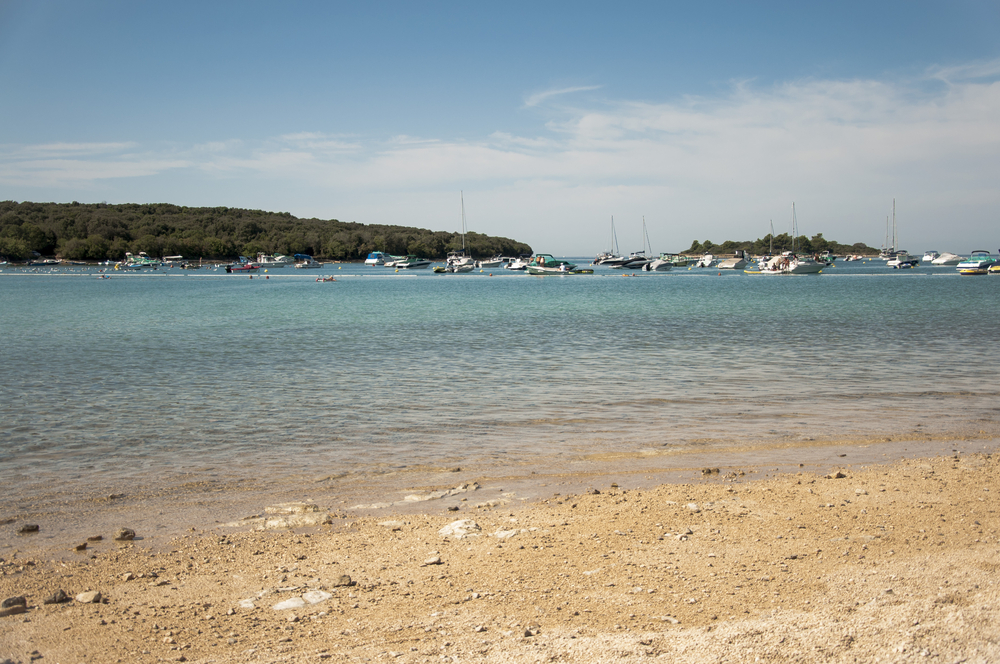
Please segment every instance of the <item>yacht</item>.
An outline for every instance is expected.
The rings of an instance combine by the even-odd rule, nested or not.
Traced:
[[[748,263],[743,252],[739,251],[734,257],[720,261],[717,266],[718,269],[733,269],[737,270],[745,268]]]
[[[295,263],[294,258],[284,255],[270,255],[263,253],[258,253],[256,262],[265,268],[282,268]]]
[[[323,267],[323,263],[314,260],[311,256],[302,254],[295,254],[295,259],[300,260],[293,265],[297,269],[317,269]]]
[[[910,255],[904,251],[898,251],[895,256],[890,259],[886,262],[886,265],[894,269],[906,269],[915,267],[920,263],[920,259]]]
[[[369,253],[364,263],[365,265],[374,266],[379,266],[384,265],[387,259],[387,255],[383,252],[376,251]]]
[[[415,255],[408,255],[407,257],[394,263],[397,269],[422,269],[427,268],[432,264],[431,260],[424,259],[420,258]]]
[[[940,256],[939,252],[935,250],[927,250],[921,259],[921,261],[926,262],[932,262]]]
[[[985,250],[974,250],[971,254],[969,258],[964,260],[957,265],[958,270],[969,269],[988,269],[997,263],[997,260],[992,257],[989,251]]]
[[[955,253],[946,252],[931,260],[932,265],[944,265],[948,266],[957,265],[962,262],[963,258]]]
[[[789,251],[785,251],[780,256],[776,256],[766,261],[759,261],[757,270],[743,270],[748,274],[819,274],[826,265],[815,261],[807,257],[801,257]]]

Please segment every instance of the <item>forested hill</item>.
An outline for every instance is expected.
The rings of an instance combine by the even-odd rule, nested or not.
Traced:
[[[123,259],[126,253],[143,251],[154,257],[180,255],[189,258],[230,258],[240,255],[255,257],[258,252],[289,255],[300,253],[328,259],[351,260],[363,259],[370,251],[382,251],[397,255],[414,254],[431,259],[444,258],[448,251],[462,248],[461,234],[390,225],[372,225],[334,220],[300,219],[288,213],[223,207],[199,208],[162,204],[65,204],[0,201],[0,255],[12,260],[24,260],[34,252],[74,260]],[[465,239],[466,248],[475,258],[533,253],[529,245],[505,238],[467,232]]]
[[[694,241],[689,249],[684,253],[694,255],[707,253],[716,254],[731,254],[738,250],[742,250],[751,255],[760,255],[768,253],[772,246],[775,253],[791,250],[793,246],[792,238],[787,232],[773,236],[769,235],[755,240],[738,241],[728,240],[719,245],[707,240],[703,242]],[[825,239],[821,232],[811,238],[804,236],[795,237],[794,248],[801,253],[820,253],[826,251],[840,255],[877,255],[880,251],[861,242],[848,245]]]

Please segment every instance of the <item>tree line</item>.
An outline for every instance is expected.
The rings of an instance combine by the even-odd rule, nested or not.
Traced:
[[[414,254],[431,259],[444,258],[448,252],[462,248],[462,234],[393,225],[370,225],[336,220],[302,219],[287,213],[224,207],[188,207],[169,204],[120,204],[43,203],[4,201],[0,203],[0,255],[10,260],[25,260],[37,254],[72,260],[99,261],[124,259],[126,252],[144,252],[153,257],[179,255],[188,258],[227,259],[241,255],[254,257],[259,253],[286,255],[305,254],[329,260],[359,260],[376,250],[396,255]],[[475,258],[533,253],[529,245],[506,238],[467,232],[465,239],[466,250]]]
[[[690,248],[684,254],[731,254],[741,250],[752,255],[760,255],[768,253],[773,245],[773,252],[777,254],[784,251],[791,251],[793,247],[792,236],[787,233],[773,236],[769,234],[756,240],[738,241],[727,240],[721,244],[716,244],[708,240],[701,242],[694,240]],[[825,239],[821,232],[810,238],[803,236],[794,237],[794,247],[797,252],[810,254],[828,251],[833,254],[868,255],[877,255],[880,251],[861,242],[848,245]]]

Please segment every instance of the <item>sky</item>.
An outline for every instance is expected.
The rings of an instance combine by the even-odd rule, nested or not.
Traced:
[[[800,234],[881,247],[895,200],[899,245],[915,253],[930,249],[960,253],[1000,247],[1000,1],[678,2],[190,2],[0,0],[0,200],[173,204],[263,209],[307,217],[460,231],[463,197],[468,230],[520,240],[547,254],[587,256],[610,248],[612,217],[621,251],[642,249],[644,219],[653,252],[686,250],[693,240],[746,240],[791,230],[793,201]]]

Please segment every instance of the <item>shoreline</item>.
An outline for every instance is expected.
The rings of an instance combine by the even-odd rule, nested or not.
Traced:
[[[609,486],[594,492],[558,491],[510,510],[506,505],[454,513],[393,513],[349,519],[314,528],[279,532],[213,530],[176,537],[151,550],[142,543],[102,541],[70,562],[4,555],[0,568],[0,596],[25,596],[26,613],[1,617],[0,657],[25,662],[39,654],[47,661],[131,661],[298,662],[371,658],[377,661],[630,661],[637,657],[663,657],[671,661],[872,661],[878,658],[995,661],[1000,654],[1000,588],[989,572],[1000,567],[997,482],[1000,460],[993,452],[950,452],[857,467],[848,456],[838,472],[758,473],[754,481],[699,481],[639,488]],[[101,592],[101,601],[43,604],[43,599],[60,589],[71,597],[89,590]],[[461,518],[475,521],[477,529],[464,538],[441,530]]]
[[[485,502],[513,510],[558,493],[578,493],[592,488],[605,489],[614,483],[625,489],[647,489],[662,485],[720,483],[761,481],[777,473],[806,472],[825,473],[837,468],[884,464],[904,459],[953,453],[993,452],[1000,449],[1000,434],[918,434],[829,440],[759,441],[755,444],[731,445],[717,441],[700,447],[648,448],[639,450],[545,455],[512,463],[482,463],[478,465],[420,466],[334,472],[318,466],[295,474],[286,471],[274,477],[217,477],[214,467],[182,475],[169,484],[154,485],[146,491],[132,488],[150,484],[139,475],[122,482],[89,485],[85,490],[71,481],[64,490],[56,481],[41,478],[42,485],[52,487],[48,494],[9,498],[0,503],[0,556],[23,552],[58,558],[72,558],[72,547],[96,533],[127,527],[134,529],[150,548],[190,530],[205,531],[244,519],[261,516],[268,505],[307,500],[338,521],[391,514],[473,512]],[[26,522],[40,525],[39,532],[26,537],[16,532]],[[447,494],[464,484],[472,488]]]

